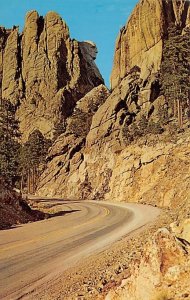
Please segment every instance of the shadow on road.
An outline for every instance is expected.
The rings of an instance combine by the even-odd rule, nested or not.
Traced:
[[[60,211],[52,214],[48,213],[50,214],[46,214],[48,215],[47,218],[51,218],[59,216],[64,216],[68,214],[74,213],[79,211],[81,210],[72,210],[70,211]]]
[[[27,222],[23,222],[22,224],[18,224],[14,225],[8,224],[2,228],[1,227],[1,231],[10,230],[12,230],[21,227],[25,224],[27,223],[31,223],[40,221],[45,220],[56,217],[64,216],[68,214],[74,213],[80,211],[80,210],[61,211],[54,213],[42,213],[41,211],[37,210],[31,210],[31,213],[38,217],[35,218],[37,219],[31,222],[30,220]]]

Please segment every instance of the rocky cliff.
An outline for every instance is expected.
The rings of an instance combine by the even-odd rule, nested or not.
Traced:
[[[145,248],[141,255],[141,260],[137,262],[131,262],[130,267],[131,275],[122,282],[121,286],[108,294],[105,299],[108,300],[157,300],[172,299],[174,300],[189,299],[190,297],[189,279],[190,273],[190,262],[189,258],[190,246],[188,238],[184,239],[184,231],[189,229],[189,219],[182,225],[183,229],[180,234],[178,232],[177,236],[174,232],[169,231],[165,228],[158,230],[147,243]]]
[[[141,0],[137,5],[126,25],[120,31],[116,44],[113,70],[111,76],[111,85],[114,89],[136,64],[141,68],[141,77],[146,79],[151,73],[154,73],[160,70],[163,52],[163,45],[166,38],[167,38],[168,28],[171,24],[176,25],[181,28],[183,28],[189,24],[190,20],[190,16],[189,1],[181,0],[182,1],[160,0],[155,1],[153,0]]]
[[[18,27],[14,27],[10,30],[0,27],[0,86],[2,93],[2,98],[10,100],[17,106],[17,113],[20,123],[24,141],[34,129],[38,129],[48,137],[52,137],[55,123],[65,120],[71,113],[77,101],[93,88],[104,82],[94,62],[98,50],[93,42],[80,42],[70,39],[69,30],[65,22],[54,12],[49,12],[44,18],[38,15],[37,11],[32,11],[27,14],[23,31],[20,35]]]
[[[63,195],[66,197],[79,197],[79,194],[84,195],[82,197],[86,198],[88,196],[86,191],[89,187],[84,188],[81,187],[87,185],[85,177],[89,175],[85,172],[86,164],[86,156],[85,151],[86,139],[91,126],[92,118],[95,113],[102,104],[107,99],[109,92],[104,85],[100,85],[92,90],[79,101],[78,102],[72,115],[67,120],[67,125],[65,133],[61,134],[50,149],[47,158],[47,168],[42,175],[38,189],[38,194],[59,195]],[[81,175],[81,166],[84,170],[82,181],[79,179]]]
[[[106,300],[127,299],[133,300],[186,299],[190,298],[189,281],[190,271],[189,248],[190,167],[189,157],[190,151],[190,116],[188,92],[185,88],[189,84],[190,72],[189,41],[190,15],[189,1],[181,0],[141,0],[134,10],[126,26],[120,31],[116,44],[114,63],[111,79],[111,93],[102,83],[103,81],[94,63],[96,48],[92,42],[79,43],[70,39],[67,25],[54,13],[50,13],[43,19],[34,11],[27,15],[25,28],[21,36],[16,27],[11,30],[0,29],[0,80],[3,97],[11,100],[18,108],[17,113],[21,121],[21,129],[26,130],[28,135],[35,127],[47,135],[51,135],[54,124],[58,121],[64,122],[65,130],[54,142],[47,155],[47,167],[41,176],[36,193],[41,196],[54,196],[68,198],[105,200],[147,203],[170,208],[165,210],[169,218],[165,220],[163,226],[167,226],[171,215],[176,221],[170,227],[158,230],[155,234],[151,231],[151,238],[146,246],[139,241],[138,247],[134,247],[134,253],[128,256],[125,265],[117,267],[115,275],[127,275],[121,286],[108,294]],[[185,99],[180,102],[180,98],[172,99],[176,94],[171,90],[164,90],[163,74],[166,81],[169,76],[169,84],[176,90],[178,81],[184,80]],[[107,290],[113,287],[112,276],[102,273],[100,291],[107,283]],[[167,59],[170,65],[175,65],[171,73],[163,73],[168,68]],[[176,108],[180,121],[179,125],[176,115]],[[180,85],[180,97],[183,92]],[[184,61],[184,69],[180,69]],[[172,49],[178,49],[174,54]],[[8,69],[8,62],[12,67]],[[140,254],[133,257],[135,253]],[[176,55],[178,60],[176,65]]]
[[[85,137],[76,129],[83,127],[86,122],[84,118],[74,126],[73,136],[68,134],[61,136],[53,145],[47,158],[47,169],[41,177],[37,193],[52,196],[74,197],[84,199],[107,199],[117,201],[137,201],[174,206],[180,201],[188,199],[190,191],[190,183],[188,175],[189,169],[189,163],[187,158],[189,154],[188,120],[184,119],[184,129],[188,131],[185,134],[178,132],[178,125],[172,115],[171,109],[162,91],[162,85],[156,68],[147,73],[143,70],[149,70],[153,62],[159,67],[163,54],[162,49],[163,39],[167,37],[167,28],[174,26],[180,30],[180,36],[189,23],[189,1],[160,1],[154,0],[148,1],[142,0],[136,7],[130,18],[122,35],[127,44],[117,42],[114,67],[112,77],[117,79],[116,86],[111,94],[104,93],[106,100],[100,102],[94,98],[99,104],[97,111],[92,114],[89,120],[90,124],[85,132]],[[127,71],[119,75],[118,80],[115,72],[125,66]],[[118,60],[118,49],[127,60],[125,65],[122,59]],[[70,144],[76,146],[71,158],[70,152],[72,148]],[[89,97],[97,97],[97,93],[92,91]],[[135,54],[133,61],[130,57],[133,48]],[[151,41],[144,43],[144,36]],[[158,53],[153,50],[159,48]],[[118,39],[121,40],[121,32]],[[147,49],[146,43],[150,43]],[[153,51],[151,56],[149,51]]]

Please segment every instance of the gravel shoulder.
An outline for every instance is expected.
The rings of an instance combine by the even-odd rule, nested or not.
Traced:
[[[80,300],[89,299],[103,299],[109,290],[117,286],[119,286],[122,280],[130,275],[129,271],[130,261],[131,259],[140,260],[141,255],[144,245],[150,236],[159,228],[169,223],[172,219],[172,215],[167,211],[162,211],[155,221],[150,221],[147,225],[142,226],[138,229],[133,231],[128,235],[124,237],[99,253],[87,257],[77,262],[77,264],[58,274],[52,279],[41,284],[40,288],[35,289],[30,293],[25,295],[23,299],[65,299],[72,300],[76,299]]]

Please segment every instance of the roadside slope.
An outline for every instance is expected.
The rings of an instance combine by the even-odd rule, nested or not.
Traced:
[[[7,189],[3,184],[2,186],[0,181],[0,230],[11,228],[11,227],[16,226],[23,223],[32,222],[40,220],[42,220],[48,217],[48,215],[38,210],[32,210],[27,203],[16,191]]]
[[[54,277],[60,277],[63,271],[67,269],[80,260],[90,255],[101,251],[106,247],[119,239],[123,236],[154,220],[159,215],[159,210],[153,207],[128,204],[121,204],[116,205],[98,202],[71,202],[67,203],[56,201],[55,205],[59,206],[59,210],[66,209],[68,213],[63,217],[59,217],[31,224],[25,225],[12,231],[5,231],[0,233],[1,247],[0,255],[1,269],[0,281],[1,299],[16,299],[26,293],[31,292],[34,288],[42,286],[48,282],[53,280]],[[50,292],[45,290],[42,292]],[[27,233],[30,232],[30,237]]]

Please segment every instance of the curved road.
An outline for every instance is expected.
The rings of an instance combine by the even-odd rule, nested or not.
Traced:
[[[64,200],[48,200],[49,205],[53,205],[63,211],[68,211],[65,215],[34,223],[26,224],[17,228],[0,232],[0,299],[18,299],[40,285],[40,283],[50,279],[88,255],[100,251],[123,236],[155,219],[159,214],[159,210],[149,206],[134,204],[113,204],[105,202],[85,201],[65,201]]]

